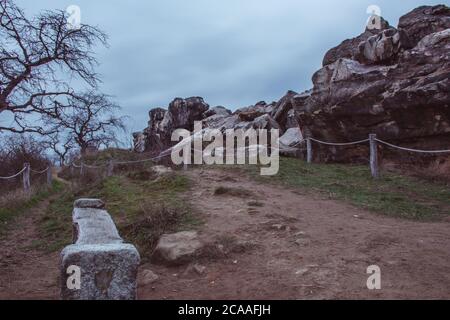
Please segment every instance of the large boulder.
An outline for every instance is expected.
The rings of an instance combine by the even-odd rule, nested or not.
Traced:
[[[281,144],[285,146],[292,147],[299,145],[303,140],[303,135],[299,127],[296,128],[292,128],[288,129],[284,135],[280,137],[279,141],[280,143]]]
[[[173,145],[171,138],[172,132],[177,129],[184,129],[192,131],[194,126],[194,122],[203,120],[204,116],[203,115],[209,110],[209,105],[204,102],[203,98],[199,97],[191,97],[186,99],[178,98],[174,99],[169,105],[168,110],[161,108],[152,109],[149,114],[150,120],[147,127],[144,131],[145,139],[145,148],[142,150],[141,136],[137,135],[134,140],[135,142],[135,149],[140,152],[149,151],[160,152],[168,148]]]
[[[171,123],[171,127],[176,129],[181,128],[189,130],[193,130],[194,121],[199,121],[203,119],[203,114],[209,109],[209,105],[204,102],[203,98],[199,97],[193,97],[185,99],[177,98],[169,104],[168,113],[170,116]]]
[[[378,34],[384,30],[391,28],[388,22],[381,18],[381,25],[379,29],[375,28],[371,28],[367,27],[365,31],[360,35],[356,37],[351,39],[347,39],[337,46],[329,50],[325,55],[323,62],[323,66],[331,64],[342,58],[351,59],[359,54],[359,44],[364,41],[373,36]]]
[[[232,112],[228,109],[222,106],[217,106],[215,107],[210,109],[203,114],[203,118],[206,118],[217,115],[224,116],[228,116],[232,114]]]
[[[185,231],[172,234],[165,234],[161,236],[155,249],[152,256],[152,262],[160,264],[170,265],[168,266],[187,264],[199,256],[203,247],[202,243],[198,238],[197,232],[193,231]]]
[[[427,35],[441,31],[450,28],[450,8],[444,5],[439,5],[435,6],[422,6],[415,9],[400,18],[398,28],[404,31],[411,41],[413,46],[414,46]]]
[[[299,94],[295,92],[291,90],[290,90],[281,98],[275,106],[273,111],[272,112],[272,116],[275,121],[280,125],[278,126],[282,129],[283,133],[285,130],[289,125],[292,126],[292,118],[288,124],[288,115],[289,111],[293,110],[293,98]]]
[[[370,133],[376,133],[379,138],[400,144],[424,148],[445,148],[450,141],[450,29],[439,30],[445,27],[450,15],[448,8],[441,6],[419,8],[402,18],[401,28],[397,29],[389,28],[363,41],[357,46],[359,54],[350,58],[340,58],[326,65],[314,74],[313,79],[314,86],[310,98],[294,102],[301,128],[320,140],[346,142],[367,138]],[[415,29],[412,23],[419,15],[424,22]],[[417,30],[413,38],[414,46],[410,41],[412,30]]]
[[[146,146],[146,135],[142,132],[137,132],[133,133],[133,139],[134,151],[138,153],[140,153],[145,152]]]
[[[277,102],[267,103],[263,101],[258,102],[254,105],[239,109],[233,113],[229,110],[221,106],[210,109],[203,99],[198,97],[183,99],[178,98],[171,102],[167,111],[161,108],[157,108],[150,111],[150,119],[148,127],[141,133],[134,133],[134,141],[135,151],[140,152],[150,151],[158,153],[162,156],[169,155],[172,148],[182,144],[171,141],[172,132],[177,129],[186,129],[192,132],[194,128],[194,121],[201,121],[204,130],[219,130],[224,133],[226,130],[235,129],[240,129],[244,130],[253,129],[281,129],[282,134],[288,128],[298,127],[297,116],[293,108],[293,104],[291,99],[298,94],[290,90],[284,97]],[[197,137],[191,137],[190,142],[196,141]]]
[[[389,28],[376,35],[370,37],[366,40],[361,42],[358,47],[358,54],[355,55],[356,60],[366,64],[377,64],[381,63],[392,64],[396,62],[399,53],[406,49],[410,49],[412,47],[408,37],[404,31],[393,28]]]

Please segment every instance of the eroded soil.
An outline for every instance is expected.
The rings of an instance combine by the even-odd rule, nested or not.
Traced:
[[[195,187],[185,196],[203,216],[205,224],[198,229],[202,240],[207,243],[218,243],[231,240],[249,245],[240,251],[230,253],[222,257],[206,257],[194,262],[206,267],[203,273],[186,272],[187,266],[173,268],[148,264],[140,268],[138,295],[140,299],[360,299],[381,299],[450,298],[450,225],[449,221],[428,223],[396,219],[374,214],[321,196],[269,184],[260,184],[240,174],[227,171],[197,169],[186,172],[195,183]],[[16,221],[15,226],[0,242],[0,299],[58,299],[58,265],[59,253],[46,253],[39,249],[37,222],[48,202],[43,202],[37,207],[23,215]],[[371,265],[377,265],[381,268],[382,290],[368,290],[366,268]],[[252,196],[213,195],[217,187],[242,188],[251,192]],[[143,284],[142,271],[149,268],[160,277],[155,283]]]

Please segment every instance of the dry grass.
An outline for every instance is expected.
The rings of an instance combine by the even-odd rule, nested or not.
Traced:
[[[151,255],[153,249],[161,233],[175,231],[190,230],[203,223],[202,219],[186,202],[181,195],[190,189],[189,180],[184,176],[174,173],[163,176],[156,180],[141,180],[146,174],[139,171],[101,179],[94,183],[84,185],[77,182],[73,183],[73,188],[67,188],[66,192],[50,203],[48,208],[40,223],[42,238],[40,245],[50,251],[60,250],[71,241],[71,214],[74,200],[78,198],[100,198],[106,202],[108,211],[111,215],[121,235],[126,241],[137,245],[142,258],[145,262]]]
[[[146,203],[141,206],[141,212],[138,214],[136,219],[130,223],[123,225],[119,227],[121,235],[129,241],[138,246],[139,251],[142,252],[151,253],[154,249],[161,235],[165,233],[175,231],[184,213],[180,211],[162,204],[154,204]]]
[[[150,181],[155,180],[158,176],[158,175],[155,171],[151,170],[139,170],[141,171],[129,172],[126,176],[130,179],[136,181]]]
[[[19,189],[7,193],[0,196],[0,235],[19,215],[25,212],[30,208],[34,206],[38,203],[52,194],[59,191],[63,186],[57,181],[55,181],[52,188],[47,187],[46,185],[34,186],[30,193],[25,193],[23,190]]]

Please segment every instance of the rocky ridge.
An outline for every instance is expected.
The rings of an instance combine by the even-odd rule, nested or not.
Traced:
[[[202,121],[205,128],[219,129],[223,131],[227,129],[272,128],[280,129],[281,141],[295,146],[306,133],[318,139],[339,142],[353,141],[366,138],[371,133],[377,134],[379,138],[402,145],[433,149],[447,148],[450,142],[450,8],[444,5],[418,7],[401,17],[397,28],[391,26],[383,18],[380,29],[366,29],[361,35],[345,41],[328,51],[323,60],[323,67],[312,76],[313,89],[302,93],[288,91],[279,101],[268,103],[262,101],[248,107],[239,109],[233,112],[221,106],[212,108],[199,96],[185,99],[178,98],[171,102],[167,109],[157,108],[150,111],[149,126],[142,132],[134,134],[135,148],[137,152],[152,151],[159,152],[173,145],[169,138],[173,130],[179,128],[193,130],[193,121]]]

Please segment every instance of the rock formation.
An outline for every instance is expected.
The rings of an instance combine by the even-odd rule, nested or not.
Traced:
[[[143,132],[134,134],[136,151],[160,151],[172,145],[170,138],[172,131],[177,128],[192,129],[193,121],[201,120],[205,128],[215,128],[219,129],[278,128],[281,135],[288,135],[279,140],[294,145],[306,134],[310,134],[316,138],[328,141],[343,142],[365,139],[371,133],[377,134],[379,138],[399,144],[425,148],[448,148],[450,141],[450,8],[444,5],[420,7],[401,17],[397,28],[390,26],[388,22],[381,18],[381,29],[367,28],[361,35],[345,41],[328,51],[323,60],[323,67],[314,74],[312,90],[299,94],[290,90],[277,102],[267,103],[263,101],[232,112],[223,107],[210,108],[201,98],[175,99],[166,110],[159,108],[151,110],[149,126]]]
[[[426,148],[448,147],[450,138],[450,9],[442,5],[431,7],[420,7],[402,17],[398,29],[385,25],[383,30],[371,36],[367,36],[367,31],[358,37],[344,42],[339,46],[330,50],[324,60],[324,67],[313,75],[313,90],[309,97],[295,104],[300,124],[303,129],[308,129],[314,137],[330,141],[352,141],[367,138],[369,133],[376,133],[379,138],[404,145],[409,143]]]
[[[294,104],[293,100],[298,94],[290,90],[279,102],[268,103],[261,101],[251,106],[239,109],[234,112],[232,112],[221,105],[210,109],[208,104],[206,104],[202,98],[196,97],[184,99],[177,98],[169,104],[168,110],[161,108],[152,109],[149,114],[150,119],[148,127],[142,132],[133,133],[135,150],[137,152],[142,152],[149,151],[158,153],[169,148],[175,144],[171,140],[171,135],[174,130],[181,128],[193,131],[194,121],[202,121],[204,129],[218,129],[224,132],[228,129],[280,129],[283,135],[289,128],[296,128],[299,130],[290,130],[288,139],[282,141],[292,141],[297,142],[302,138],[294,108]]]

